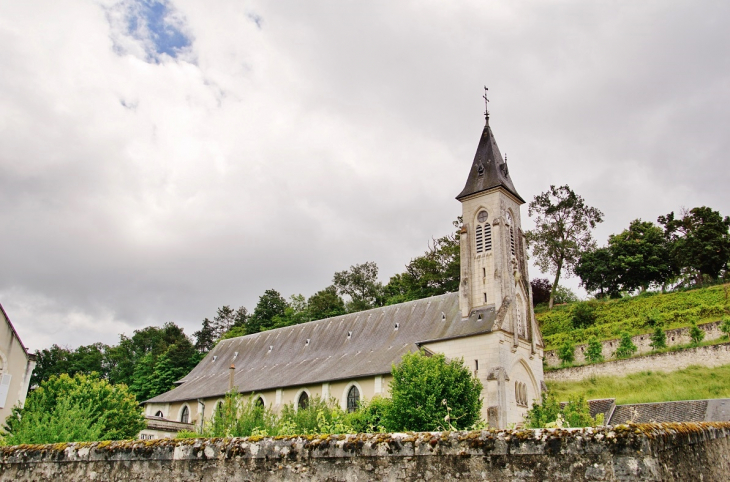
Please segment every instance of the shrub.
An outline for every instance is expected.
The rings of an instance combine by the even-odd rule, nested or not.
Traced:
[[[41,444],[47,443],[131,439],[135,437],[146,425],[142,412],[135,398],[124,384],[112,385],[94,373],[92,375],[76,374],[73,378],[66,374],[51,377],[28,395],[23,409],[15,407],[6,421],[6,441],[10,444],[32,443]]]
[[[705,332],[697,326],[696,322],[693,321],[690,328],[690,337],[692,341],[692,344],[697,345],[702,342],[705,336]]]
[[[631,336],[628,332],[623,332],[621,336],[620,342],[615,354],[617,358],[627,358],[633,355],[637,351],[637,347],[633,342]]]
[[[260,406],[256,403],[257,397],[251,395],[246,399],[239,393],[232,391],[225,394],[222,404],[216,406],[213,416],[204,429],[203,434],[209,437],[241,437],[250,436],[254,434],[278,435],[277,417],[269,408]]]
[[[348,424],[347,415],[336,403],[334,399],[326,401],[315,395],[309,399],[309,403],[306,408],[296,407],[292,402],[282,407],[280,418],[280,435],[309,434],[327,434],[350,433],[355,430]]]
[[[532,295],[533,307],[539,304],[543,303],[547,303],[549,300],[552,286],[549,280],[545,278],[538,278],[530,280],[532,291]]]
[[[727,316],[723,317],[722,322],[720,325],[720,329],[724,334],[724,338],[728,339],[729,337],[730,339],[730,317]]]
[[[595,302],[581,302],[573,305],[571,310],[572,324],[574,328],[586,328],[595,324],[597,316],[596,313]]]
[[[583,396],[571,396],[565,406],[561,407],[554,395],[543,392],[541,403],[534,402],[532,407],[525,416],[525,424],[527,428],[539,428],[555,426],[562,427],[562,426],[573,427],[595,426],[603,421],[594,419],[590,416],[590,410],[586,400]]]
[[[571,340],[566,340],[558,349],[558,356],[563,364],[569,364],[573,362],[575,358],[575,346]]]
[[[666,335],[664,331],[660,327],[656,327],[653,333],[650,338],[651,338],[651,345],[654,350],[659,350],[667,347],[666,340]]]
[[[362,402],[359,409],[347,415],[347,421],[355,433],[367,433],[382,432],[386,431],[386,415],[392,404],[391,399],[377,396],[367,402]]]
[[[587,348],[585,356],[587,361],[590,363],[598,363],[603,361],[604,359],[602,352],[603,347],[600,341],[594,336],[589,339]]]
[[[400,364],[392,368],[393,379],[390,384],[392,404],[385,416],[385,426],[391,431],[429,431],[444,430],[448,428],[446,417],[450,414],[452,426],[459,429],[470,427],[479,420],[482,403],[481,397],[482,383],[474,377],[460,358],[447,362],[443,354],[428,356],[423,352],[405,354]]]
[[[555,293],[554,304],[563,304],[577,302],[578,298],[577,295],[573,291],[566,287],[559,285],[558,286]]]

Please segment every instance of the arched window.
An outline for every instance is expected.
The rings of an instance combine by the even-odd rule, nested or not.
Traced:
[[[507,212],[506,218],[506,222],[508,226],[510,238],[510,245],[511,255],[515,257],[515,246],[513,220],[512,216],[510,212]]]
[[[484,250],[489,252],[492,248],[492,239],[491,226],[488,222],[484,226]]]
[[[300,409],[307,409],[309,405],[309,396],[307,392],[303,391],[300,395],[297,404]]]
[[[164,418],[163,412],[160,410],[158,410],[155,414],[156,417]]]
[[[360,393],[357,387],[354,384],[349,390],[347,396],[347,406],[348,412],[352,412],[356,411],[359,407],[360,397]]]
[[[527,392],[527,384],[520,382],[515,382],[515,397],[517,405],[528,407]]]
[[[264,408],[265,406],[265,404],[263,399],[260,395],[256,400],[255,403],[255,407],[258,408]]]
[[[477,253],[479,253],[483,252],[484,245],[483,242],[483,226],[478,224],[476,227],[476,247]]]
[[[189,423],[190,418],[190,414],[188,406],[186,406],[188,405],[184,406],[182,411],[180,421],[183,423]]]

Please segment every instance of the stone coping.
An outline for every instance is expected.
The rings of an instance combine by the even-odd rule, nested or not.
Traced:
[[[730,422],[631,424],[590,428],[498,430],[372,434],[231,438],[171,439],[62,443],[47,445],[20,445],[0,448],[0,473],[9,466],[57,463],[81,463],[127,461],[186,461],[266,459],[290,462],[330,458],[377,457],[414,457],[433,456],[480,457],[496,455],[594,455],[599,454],[628,455],[644,454],[648,456],[676,447],[702,443],[715,439],[730,438]]]

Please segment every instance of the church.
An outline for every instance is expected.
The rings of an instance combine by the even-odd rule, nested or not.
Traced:
[[[344,410],[354,410],[360,401],[380,395],[388,396],[391,368],[406,353],[423,349],[426,353],[442,353],[449,359],[461,358],[483,385],[482,418],[495,428],[520,425],[529,407],[545,388],[543,376],[543,343],[533,310],[520,208],[525,202],[514,186],[489,124],[489,115],[486,111],[486,120],[464,188],[456,198],[462,205],[463,226],[460,233],[461,274],[459,292],[339,316],[220,341],[189,374],[176,383],[176,388],[144,402],[149,428],[141,433],[143,438],[166,436],[183,427],[189,428],[210,418],[227,391],[234,387],[241,393],[253,395],[258,403],[276,410],[288,403],[304,407],[312,397],[334,398]]]

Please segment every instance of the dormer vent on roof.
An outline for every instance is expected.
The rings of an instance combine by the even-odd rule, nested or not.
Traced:
[[[394,328],[396,330],[400,329],[399,328],[399,323],[395,323]]]
[[[442,321],[446,321],[446,316],[444,312],[442,312],[441,315],[441,319]]]
[[[214,355],[212,361],[213,362],[215,362],[217,358],[218,357]]]
[[[305,346],[309,346],[310,342],[310,340],[311,339],[307,338],[305,344]]]
[[[270,345],[269,348],[268,353],[270,353],[273,349],[273,345]]]
[[[348,331],[347,339],[349,339],[347,340],[351,339],[352,335],[352,331]]]
[[[234,361],[237,357],[239,352],[237,351],[235,352],[234,353],[233,359]]]

